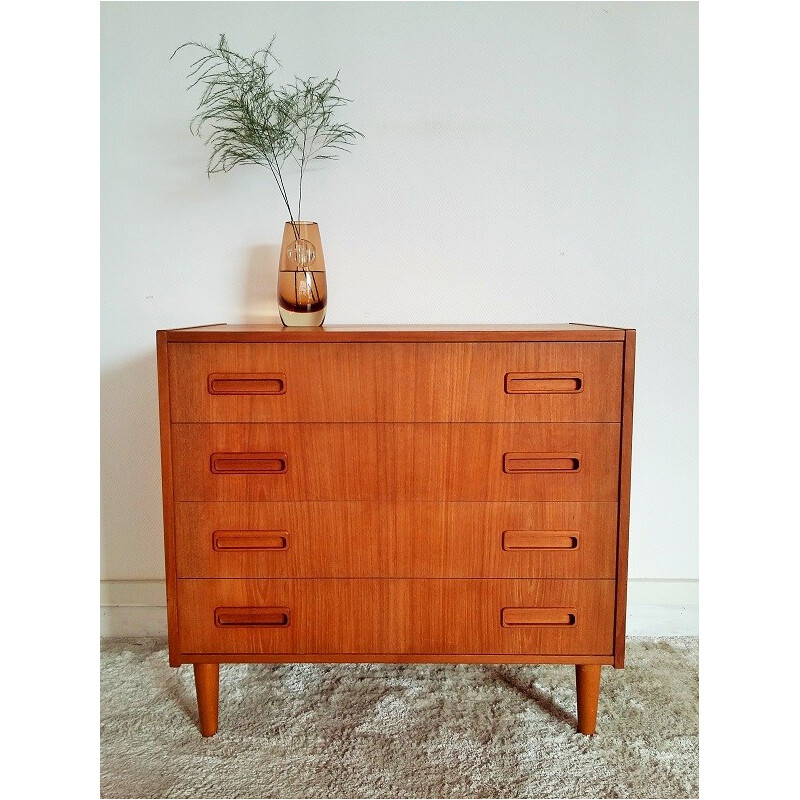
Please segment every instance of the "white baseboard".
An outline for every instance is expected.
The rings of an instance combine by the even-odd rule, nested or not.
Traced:
[[[165,580],[146,580],[130,581],[113,580],[100,582],[101,616],[100,630],[102,638],[149,637],[166,637],[167,633]]]
[[[100,629],[102,638],[154,637],[167,638],[166,607],[136,606],[101,606],[101,612]]]
[[[628,586],[627,632],[629,636],[699,636],[699,581],[689,580],[630,579]],[[167,637],[165,581],[144,580],[140,581],[101,581],[101,636],[105,638],[142,637]]]
[[[628,583],[628,600],[626,632],[628,636],[699,636],[699,580],[630,579]]]

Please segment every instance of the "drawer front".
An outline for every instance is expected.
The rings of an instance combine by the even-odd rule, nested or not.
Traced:
[[[418,502],[311,501],[282,503],[183,502],[174,507],[178,577],[261,578],[444,577],[615,578],[617,505],[613,502],[551,503],[491,502]]]
[[[622,342],[540,342],[528,343],[298,343],[276,344],[173,343],[168,346],[172,421],[189,422],[383,422],[581,421],[619,422],[621,406]]]
[[[614,580],[432,580],[416,579],[201,580],[183,579],[178,581],[179,646],[183,654],[318,654],[480,654],[611,655],[614,609]]]
[[[174,492],[177,501],[396,500],[543,501],[564,500],[617,501],[620,430],[619,424],[385,424],[185,424],[172,425]]]

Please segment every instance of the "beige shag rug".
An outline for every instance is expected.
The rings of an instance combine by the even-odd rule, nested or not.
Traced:
[[[101,646],[101,797],[112,798],[698,798],[698,642],[697,638],[629,639],[626,669],[603,668],[597,735],[587,738],[576,732],[573,666],[323,664],[223,665],[220,670],[220,732],[208,740],[198,733],[192,667],[169,668],[164,640],[145,639],[107,640]]]

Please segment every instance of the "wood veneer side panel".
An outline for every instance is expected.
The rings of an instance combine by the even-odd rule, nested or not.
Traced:
[[[615,614],[614,668],[624,667],[627,592],[631,477],[633,408],[636,330],[626,330],[623,361],[623,393],[621,426],[619,502],[619,515],[617,545],[617,582]]]
[[[169,662],[171,666],[178,666],[183,662],[179,654],[178,635],[177,582],[177,569],[175,545],[174,500],[169,383],[168,330],[158,330],[156,336],[160,431],[164,546],[167,607]]]

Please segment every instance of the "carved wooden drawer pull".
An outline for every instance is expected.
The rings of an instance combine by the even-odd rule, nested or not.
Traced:
[[[505,374],[505,392],[509,394],[551,394],[578,393],[583,390],[583,373],[549,373],[527,372],[513,372]]]
[[[580,468],[580,454],[572,453],[505,453],[503,460],[503,471],[507,473],[561,472],[577,472]]]
[[[251,373],[247,374],[215,373],[208,376],[208,392],[213,395],[279,395],[286,393],[286,375],[282,373]]]
[[[502,549],[507,550],[573,550],[578,548],[578,534],[574,531],[539,531],[509,530],[503,532],[502,541]]]
[[[248,627],[252,626],[265,627],[287,627],[289,623],[289,609],[285,607],[259,607],[255,608],[239,607],[215,608],[215,624],[219,627]]]
[[[219,551],[242,550],[286,550],[288,546],[288,533],[284,531],[269,531],[247,530],[243,531],[229,530],[219,530],[213,532],[213,549]]]
[[[537,626],[571,626],[576,624],[576,614],[574,609],[511,607],[501,609],[501,626],[506,627]]]
[[[210,461],[211,472],[217,474],[278,474],[287,472],[287,455],[283,453],[212,453]]]

